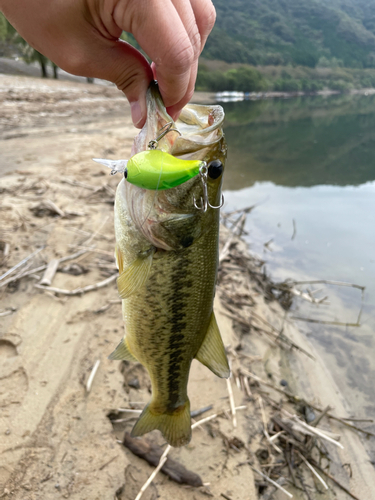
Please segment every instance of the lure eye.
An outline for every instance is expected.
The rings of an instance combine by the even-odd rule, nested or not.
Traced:
[[[208,167],[208,176],[212,179],[217,179],[222,174],[223,170],[223,165],[221,161],[219,160],[215,160],[211,162]]]
[[[124,174],[124,178],[127,179],[128,173],[127,169],[125,167]]]

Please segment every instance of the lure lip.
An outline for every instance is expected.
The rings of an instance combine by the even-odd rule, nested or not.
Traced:
[[[111,169],[111,175],[114,175],[118,173],[122,173],[126,170],[127,164],[129,160],[122,159],[118,160],[114,160],[104,159],[93,158],[93,162],[94,161],[107,167]]]

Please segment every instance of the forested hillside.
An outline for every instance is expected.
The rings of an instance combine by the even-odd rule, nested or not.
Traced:
[[[299,65],[313,67],[336,67],[340,66],[356,68],[375,67],[375,0],[230,0],[213,0],[217,13],[217,22],[204,50],[203,57],[231,62],[244,63],[255,65]]]

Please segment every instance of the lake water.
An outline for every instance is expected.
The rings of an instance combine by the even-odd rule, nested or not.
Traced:
[[[223,104],[226,114],[225,132],[228,144],[228,158],[224,184],[225,210],[229,211],[255,205],[246,221],[247,240],[252,251],[266,260],[266,268],[275,280],[333,280],[366,286],[364,294],[357,288],[326,285],[309,286],[313,290],[324,287],[316,296],[321,298],[328,295],[330,304],[320,305],[312,304],[297,298],[289,315],[344,324],[318,324],[297,320],[300,327],[306,333],[330,368],[338,385],[352,407],[352,414],[358,417],[375,417],[375,109],[375,96],[341,96],[296,98],[285,100],[248,101]],[[375,432],[375,424],[365,424],[369,431]],[[357,323],[360,311],[360,326],[348,326]]]

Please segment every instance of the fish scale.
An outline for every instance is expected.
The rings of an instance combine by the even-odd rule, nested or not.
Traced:
[[[207,189],[203,191],[209,198],[201,211],[194,201],[202,198],[202,181],[198,175],[175,187],[158,191],[144,188],[122,180],[116,191],[115,208],[116,259],[119,268],[118,289],[123,301],[123,315],[126,335],[109,358],[139,361],[147,370],[151,380],[152,398],[141,414],[132,431],[134,437],[158,428],[171,446],[183,446],[191,439],[190,405],[187,393],[188,378],[192,360],[196,358],[220,377],[228,377],[230,373],[224,348],[213,312],[213,303],[218,261],[219,210],[215,208],[221,198],[222,171],[225,163],[226,147],[221,128],[223,117],[222,107],[187,106],[182,114],[184,133],[173,140],[165,138],[158,145],[167,152],[171,149],[177,157],[179,151],[191,159],[208,163],[218,159],[221,169],[207,179]],[[167,114],[157,90],[151,87],[147,95],[149,116],[145,126],[136,140],[133,153],[137,154],[152,137],[157,137],[156,123],[160,129],[171,119]],[[196,122],[190,115],[199,116],[200,137]],[[194,134],[190,137],[188,131],[194,125]]]
[[[126,300],[124,319],[126,324],[126,336],[130,350],[141,363],[148,367],[153,387],[166,408],[172,403],[168,381],[171,369],[177,377],[177,372],[188,372],[191,361],[202,343],[212,311],[213,291],[217,264],[215,258],[206,257],[216,253],[217,233],[214,229],[204,236],[195,244],[181,252],[162,252],[162,256],[155,260],[147,283],[140,291]],[[163,369],[160,373],[154,366],[155,361],[153,350],[155,343],[159,351],[163,353]],[[179,360],[175,349],[191,352],[190,356]],[[186,396],[187,376],[181,379],[181,389]],[[168,278],[162,283],[158,282],[160,268]],[[195,264],[200,260],[212,260],[205,263],[203,276],[201,266]],[[158,312],[154,307],[155,301],[159,307]],[[194,252],[194,262],[189,258]],[[212,290],[211,294],[207,294],[207,290]]]

